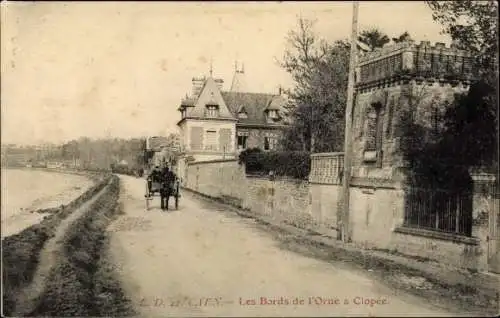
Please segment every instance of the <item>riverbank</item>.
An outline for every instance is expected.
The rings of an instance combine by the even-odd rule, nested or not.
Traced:
[[[20,302],[18,298],[22,291],[29,286],[32,282],[39,265],[43,248],[45,247],[48,241],[56,235],[58,228],[62,222],[81,206],[92,198],[104,188],[111,177],[110,175],[101,175],[96,184],[91,187],[77,198],[66,204],[53,209],[50,214],[44,216],[42,221],[29,227],[14,235],[6,237],[2,240],[2,251],[3,299],[3,315],[12,315],[15,305]]]
[[[105,231],[107,227],[121,211],[117,202],[119,194],[119,179],[114,175],[109,181],[104,190],[86,210],[81,212],[81,216],[76,218],[74,222],[58,235],[58,239],[54,238],[54,242],[45,253],[56,252],[57,257],[52,260],[52,267],[42,282],[43,289],[31,288],[25,296],[23,308],[18,308],[16,315],[41,316],[124,316],[133,313],[118,283],[114,278],[114,271],[107,261],[107,256],[109,245]]]

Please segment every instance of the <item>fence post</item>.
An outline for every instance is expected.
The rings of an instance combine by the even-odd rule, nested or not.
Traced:
[[[455,224],[456,228],[455,231],[458,235],[459,231],[459,227],[460,213],[460,195],[457,195],[457,200],[456,217]]]
[[[435,211],[436,218],[435,219],[435,228],[436,230],[439,229],[439,213],[440,213],[439,209],[439,204],[435,204],[438,202],[431,200],[431,204],[438,207]],[[434,195],[434,193],[431,193],[432,198]],[[438,198],[437,200],[439,200],[439,195]]]

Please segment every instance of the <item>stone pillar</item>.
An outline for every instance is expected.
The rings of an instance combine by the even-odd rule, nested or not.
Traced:
[[[404,51],[402,54],[402,69],[405,70],[410,70],[414,69],[413,56],[413,52],[411,51]]]
[[[359,66],[355,68],[355,82],[356,84],[360,82],[361,80],[361,69]]]
[[[471,177],[473,181],[473,215],[472,236],[480,239],[479,247],[476,253],[478,270],[484,271],[488,269],[488,253],[494,252],[495,248],[492,244],[496,242],[491,236],[489,225],[490,222],[496,218],[493,214],[498,213],[498,198],[495,197],[495,183],[496,179],[494,175],[482,173],[471,173]]]

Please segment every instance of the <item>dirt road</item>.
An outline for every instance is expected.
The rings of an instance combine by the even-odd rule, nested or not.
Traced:
[[[144,180],[123,176],[121,198],[125,214],[109,227],[112,234],[111,247],[113,260],[125,289],[142,316],[336,316],[448,316],[453,315],[441,309],[431,307],[423,300],[406,294],[398,293],[371,277],[369,272],[364,272],[351,268],[347,265],[335,265],[303,256],[281,248],[271,235],[260,229],[253,220],[242,218],[205,202],[200,201],[186,192],[181,199],[179,209],[163,213],[159,208],[159,200],[154,200],[148,213],[144,209]]]

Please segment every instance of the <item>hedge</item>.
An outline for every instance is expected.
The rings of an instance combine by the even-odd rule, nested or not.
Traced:
[[[247,174],[268,174],[272,171],[277,176],[286,176],[301,179],[305,179],[308,177],[310,170],[310,152],[292,151],[286,151],[276,152],[278,151],[265,152],[257,148],[251,148],[240,153],[239,160],[239,164],[245,164],[245,169]]]

